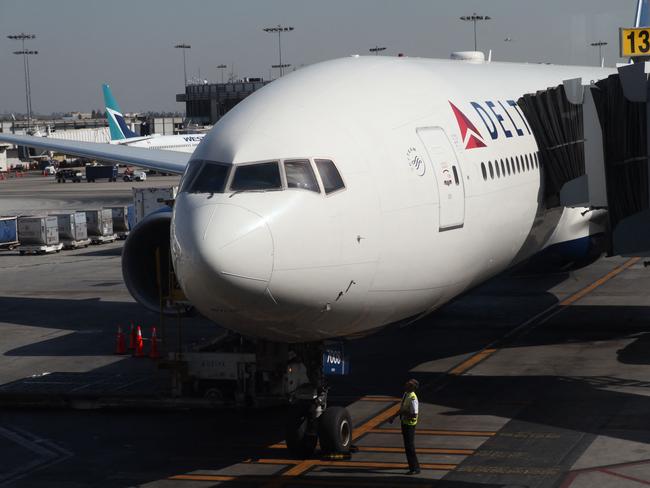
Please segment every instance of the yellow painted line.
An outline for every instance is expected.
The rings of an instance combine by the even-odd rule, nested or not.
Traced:
[[[488,357],[497,352],[497,349],[491,348],[489,349],[484,349],[476,353],[460,364],[452,369],[449,373],[451,375],[461,375]]]
[[[417,448],[417,452],[423,454],[437,454],[460,455],[472,455],[476,451],[469,449],[457,449],[435,448]],[[404,449],[401,447],[391,447],[369,446],[357,446],[357,450],[360,452],[369,452],[404,453]],[[269,446],[269,448],[276,449],[287,449],[286,444],[279,443]]]
[[[469,449],[455,449],[433,448],[416,448],[417,454],[432,454],[455,455],[472,455],[476,451]],[[358,446],[357,448],[359,452],[374,452],[397,453],[405,453],[404,448],[398,447],[385,447],[363,446]]]
[[[473,437],[491,437],[497,434],[495,431],[460,431],[446,430],[424,429],[416,429],[416,435],[450,436]],[[370,431],[373,433],[391,433],[389,434],[401,433],[401,429],[395,428],[377,428]]]
[[[234,481],[238,478],[234,476],[216,475],[195,475],[188,474],[184,475],[177,475],[167,478],[170,480],[199,481]]]
[[[317,460],[305,460],[285,459],[263,458],[253,461],[253,463],[265,464],[286,465],[297,465]]]
[[[384,410],[358,427],[353,430],[352,440],[356,440],[362,436],[373,429],[374,429],[398,413],[400,409],[401,403],[397,403],[392,406]]]
[[[622,272],[638,262],[642,258],[638,257],[635,257],[630,259],[618,267],[608,273],[588,286],[562,301],[560,303],[561,306],[568,306],[574,303],[593,291]]]
[[[408,464],[404,463],[369,461],[335,460],[324,460],[313,459],[315,460],[293,461],[295,466],[283,473],[282,476],[297,476],[309,469],[316,466],[353,467],[382,468],[386,469],[399,468],[407,468]],[[421,465],[422,469],[445,470],[449,470],[454,468],[458,464],[450,463],[426,463]],[[277,459],[260,459],[256,462],[261,464],[286,465],[292,462],[293,460]]]
[[[360,397],[359,401],[384,402],[392,402],[401,401],[401,398],[397,397],[389,396],[366,396],[361,398]]]
[[[315,466],[319,462],[316,460],[307,460],[299,463],[290,469],[281,474],[284,476],[298,476],[304,473]]]
[[[336,467],[350,467],[365,468],[388,469],[404,469],[408,468],[408,463],[382,462],[345,461],[332,461],[316,461],[315,465],[319,466]],[[446,463],[422,463],[420,465],[421,469],[434,470],[442,470],[446,471],[453,470],[458,464]]]
[[[548,310],[556,309],[555,312],[545,318],[542,323],[561,311],[566,307],[573,304],[638,262],[642,258],[638,257],[634,257],[609,272],[605,275],[584,288],[558,303],[555,307],[552,307]],[[466,360],[449,371],[449,374],[456,376],[464,374],[478,364],[498,351],[496,348],[486,348],[474,354]],[[529,320],[523,324],[526,325],[531,322]],[[537,316],[531,320],[536,320]]]
[[[370,481],[361,479],[357,480],[350,478],[344,480],[323,478],[319,479],[309,478],[294,479],[290,478],[284,478],[278,475],[265,476],[261,475],[241,476],[209,475],[178,475],[167,479],[178,481],[211,481],[216,482],[227,481],[240,482],[249,484],[255,481],[259,484],[264,483],[269,483],[265,486],[292,486],[296,484],[314,486],[349,486],[375,488],[379,487],[402,488],[432,488],[435,486],[426,480],[423,484],[419,479],[412,482],[396,484],[392,481],[387,482],[380,479]]]
[[[387,488],[434,488],[435,485],[428,481],[423,482],[419,479],[408,482],[396,484],[394,481],[387,482],[377,478],[371,481],[349,477],[345,479],[330,479],[323,477],[319,477],[319,479],[302,478],[298,479],[287,479],[282,486],[294,486],[304,487],[305,485],[322,487],[325,486],[338,486],[368,488],[386,487]]]

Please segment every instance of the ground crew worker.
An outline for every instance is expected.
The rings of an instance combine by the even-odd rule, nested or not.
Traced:
[[[414,391],[419,387],[419,382],[415,379],[409,379],[404,386],[404,391],[399,412],[390,419],[391,424],[399,414],[401,421],[401,427],[403,438],[405,452],[409,466],[409,470],[407,474],[411,475],[420,473],[420,468],[416,453],[414,439],[415,441],[415,430],[418,419],[418,412],[419,408],[417,396]]]

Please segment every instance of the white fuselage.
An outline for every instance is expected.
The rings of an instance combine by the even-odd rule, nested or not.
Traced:
[[[542,168],[536,162],[538,146],[521,111],[514,104],[522,95],[557,85],[566,79],[581,77],[587,82],[608,76],[612,71],[592,68],[500,63],[471,64],[457,61],[378,57],[357,57],[332,61],[305,68],[276,81],[246,99],[225,116],[197,147],[189,166],[204,160],[232,165],[292,159],[330,159],[337,165],[346,189],[327,195],[320,193],[285,186],[285,190],[201,193],[181,192],[176,201],[172,223],[172,250],[175,270],[188,299],[207,317],[242,334],[280,341],[301,342],[361,334],[393,322],[432,311],[464,291],[557,242],[581,238],[602,230],[578,209],[544,209]],[[474,126],[463,130],[462,115]]]
[[[190,153],[194,152],[198,145],[205,136],[205,134],[184,134],[180,135],[160,135],[143,138],[138,138],[130,143],[128,139],[116,142],[133,147],[140,147],[150,149],[156,149]]]

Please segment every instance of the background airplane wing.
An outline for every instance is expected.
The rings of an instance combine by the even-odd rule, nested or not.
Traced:
[[[73,156],[132,165],[177,174],[182,174],[192,154],[187,153],[100,143],[82,142],[54,139],[46,137],[26,136],[19,136],[0,133],[0,142],[6,142],[21,146],[31,147],[54,151]]]

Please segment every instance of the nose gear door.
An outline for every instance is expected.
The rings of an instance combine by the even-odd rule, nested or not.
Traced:
[[[461,168],[451,144],[444,130],[439,127],[424,127],[415,129],[425,148],[436,179],[439,196],[439,231],[462,227],[464,223],[465,199],[464,185]]]

